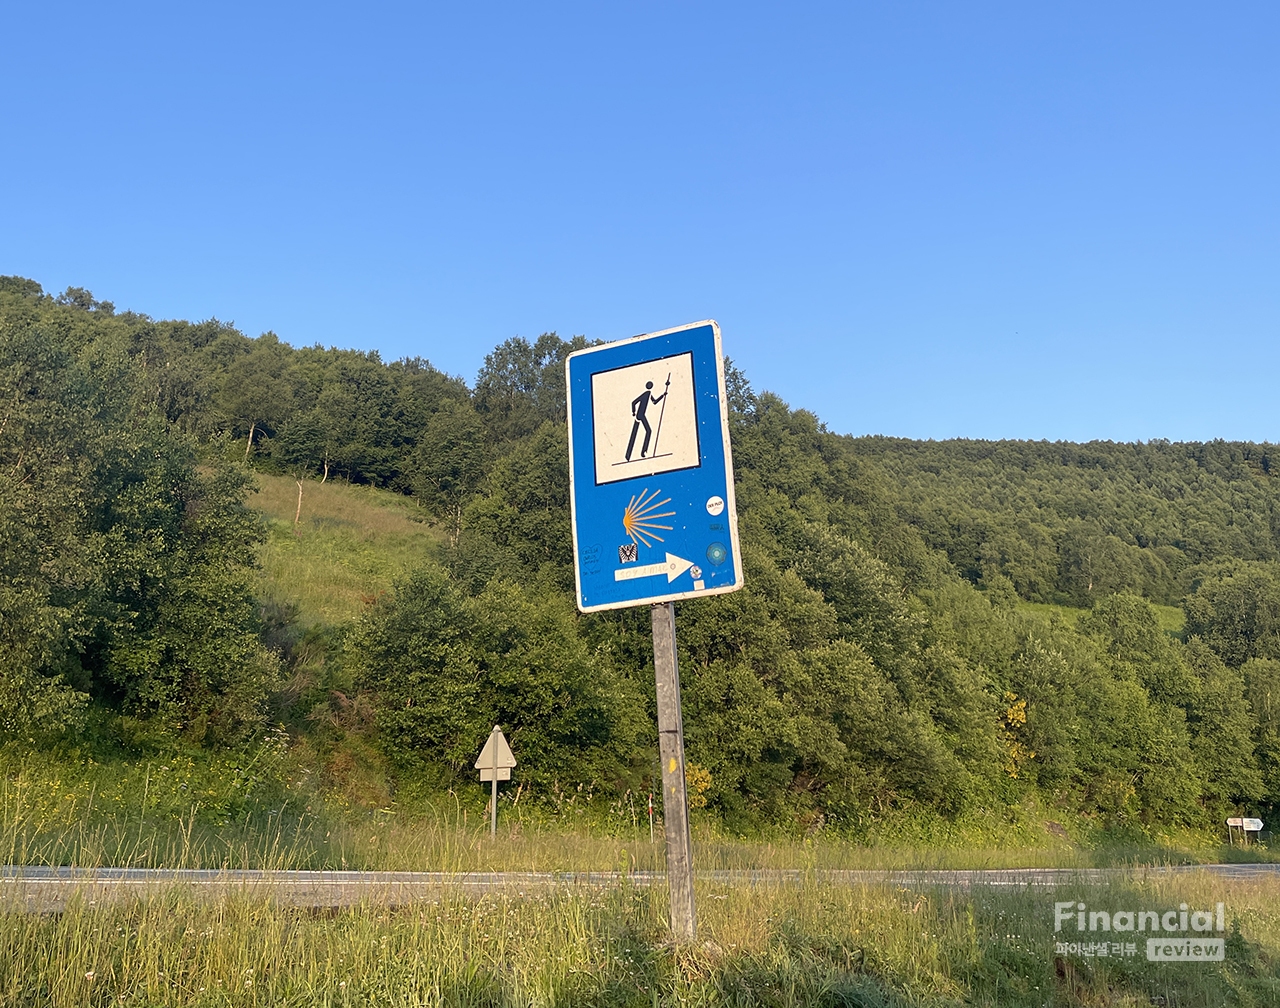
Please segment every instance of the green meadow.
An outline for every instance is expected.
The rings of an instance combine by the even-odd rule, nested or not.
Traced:
[[[1023,1006],[1280,1005],[1280,885],[1185,878],[1044,889],[959,889],[826,885],[812,881],[786,886],[697,886],[701,933],[694,946],[674,947],[665,938],[663,891],[625,885],[500,892],[472,899],[448,892],[404,906],[368,904],[345,910],[307,911],[230,893],[207,899],[179,886],[152,897],[97,904],[75,899],[60,913],[43,915],[0,909],[0,1002],[9,1005],[168,1005],[637,1006]],[[1211,963],[1146,962],[1143,936],[1106,934],[1106,957],[1061,954],[1053,928],[1054,899],[1078,899],[1093,907],[1163,908],[1182,904],[1226,907],[1225,960]]]
[[[823,835],[732,837],[707,816],[695,819],[695,863],[699,869],[798,869],[794,883],[697,884],[699,939],[692,947],[675,947],[668,938],[664,889],[630,884],[627,873],[662,868],[661,823],[651,844],[643,808],[564,801],[560,808],[522,805],[511,791],[502,800],[499,836],[489,838],[480,788],[432,805],[367,809],[323,798],[292,762],[281,739],[250,758],[201,761],[179,754],[140,764],[49,756],[8,763],[0,780],[0,840],[9,864],[230,868],[616,871],[624,878],[611,886],[568,885],[467,896],[449,889],[403,906],[372,901],[344,909],[298,909],[249,892],[204,893],[182,885],[98,902],[75,896],[59,913],[33,912],[0,902],[0,1004],[22,1006],[140,1005],[668,1006],[1280,1005],[1280,879],[1238,883],[1205,875],[1145,876],[1139,866],[1119,881],[1057,887],[963,888],[826,882],[820,872],[833,868],[1089,867],[1268,858],[1264,849],[1225,848],[1210,833],[1171,832],[1159,842],[1125,846],[1071,822],[1072,837],[1045,828],[1045,809],[1023,808],[1021,817],[905,823],[862,845]],[[1227,959],[1221,963],[1148,964],[1142,950],[1101,958],[1057,953],[1052,904],[1064,898],[1114,908],[1227,906]]]
[[[308,626],[336,626],[355,618],[370,602],[391,591],[395,579],[436,552],[441,536],[426,523],[428,517],[413,499],[381,489],[310,479],[303,480],[300,510],[298,481],[285,476],[257,474],[257,490],[248,497],[248,504],[264,514],[269,534],[260,551],[261,572],[260,591],[264,598],[298,608],[301,621]]]

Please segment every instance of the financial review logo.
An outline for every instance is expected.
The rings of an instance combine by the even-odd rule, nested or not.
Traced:
[[[1098,958],[1115,956],[1124,957],[1137,955],[1137,938],[1145,935],[1146,958],[1150,961],[1222,961],[1225,953],[1225,939],[1213,935],[1225,931],[1225,907],[1220,901],[1211,909],[1191,909],[1186,902],[1166,911],[1150,910],[1092,910],[1083,902],[1068,900],[1054,903],[1054,925],[1056,953]]]

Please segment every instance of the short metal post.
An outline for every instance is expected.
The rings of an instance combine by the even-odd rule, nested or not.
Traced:
[[[697,931],[693,887],[691,842],[689,824],[674,608],[672,602],[652,605],[651,615],[654,651],[660,757],[662,764],[664,829],[666,845],[666,864],[670,898],[670,922],[673,938],[681,942],[692,942]]]
[[[493,775],[491,785],[491,837],[496,839],[497,798],[498,789],[497,770],[496,768],[492,771]]]

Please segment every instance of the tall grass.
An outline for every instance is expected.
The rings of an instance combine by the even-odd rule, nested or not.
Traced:
[[[410,497],[371,488],[304,480],[301,514],[296,526],[298,484],[292,478],[258,474],[258,491],[250,496],[247,504],[263,511],[268,519],[268,539],[261,552],[263,595],[297,604],[304,625],[337,625],[357,616],[370,600],[391,589],[395,577],[433,553],[442,536],[421,520],[422,513]]]
[[[664,893],[661,889],[568,887],[547,892],[502,892],[471,900],[450,892],[401,907],[372,904],[334,912],[308,912],[233,893],[206,900],[178,885],[155,897],[98,905],[77,899],[62,914],[41,916],[0,907],[0,1003],[7,1005],[415,1005],[625,1006],[680,1005],[1107,1005],[1280,1006],[1280,886],[1195,877],[1055,889],[959,890],[881,886],[699,886],[699,944],[675,949],[666,938]],[[1084,959],[1054,951],[1053,900],[1079,898],[1096,907],[1208,906],[1223,900],[1230,925],[1225,963],[1148,964],[1143,956]]]
[[[594,870],[620,870],[624,880],[607,888],[579,885],[471,898],[446,890],[424,901],[319,912],[280,906],[247,891],[208,893],[177,885],[148,896],[95,903],[74,896],[60,914],[33,914],[0,897],[0,1005],[870,1005],[1280,1005],[1280,882],[1237,883],[1206,876],[1134,876],[1111,884],[1013,890],[834,884],[824,881],[823,868],[1066,866],[1185,858],[1177,847],[1094,850],[1056,838],[1051,846],[961,846],[990,835],[979,822],[898,824],[911,843],[898,844],[890,827],[869,847],[821,835],[747,840],[719,835],[705,822],[694,845],[698,869],[801,868],[799,881],[732,886],[699,880],[700,945],[680,950],[668,942],[663,889],[630,885],[625,873],[662,867],[661,829],[651,845],[646,821],[625,798],[604,808],[568,796],[559,804],[530,805],[509,792],[503,802],[498,838],[490,839],[479,794],[458,793],[408,812],[394,807],[366,813],[325,805],[292,770],[278,745],[238,757],[169,756],[135,765],[27,753],[0,768],[0,851],[9,863],[166,867]],[[1235,925],[1227,963],[1159,965],[1140,959],[1083,959],[1053,952],[1053,900],[1080,899],[1095,907],[1163,908],[1224,902]],[[1018,843],[1035,838],[1036,809],[1007,833]]]
[[[138,867],[581,871],[661,869],[663,862],[661,821],[655,822],[655,841],[651,843],[643,796],[625,795],[609,803],[585,803],[577,793],[533,803],[518,787],[502,793],[497,841],[489,839],[485,797],[477,786],[408,806],[361,811],[333,803],[317,792],[304,768],[291,764],[282,737],[241,756],[173,753],[148,760],[103,762],[48,753],[0,754],[0,858],[11,864]],[[1246,852],[1222,846],[1218,838],[1188,830],[1120,845],[1072,821],[1069,837],[1045,831],[1043,809],[1029,807],[997,820],[978,815],[949,821],[914,812],[880,822],[857,844],[826,832],[807,837],[781,833],[750,838],[727,836],[710,820],[695,820],[695,861],[700,869],[788,869],[1074,867],[1273,858],[1260,844]]]

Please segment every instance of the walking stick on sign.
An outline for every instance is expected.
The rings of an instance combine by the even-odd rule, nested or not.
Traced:
[[[666,382],[658,424],[655,432],[653,452],[651,457],[656,457],[658,453],[658,448],[668,395],[671,382],[671,373],[669,372]]]

